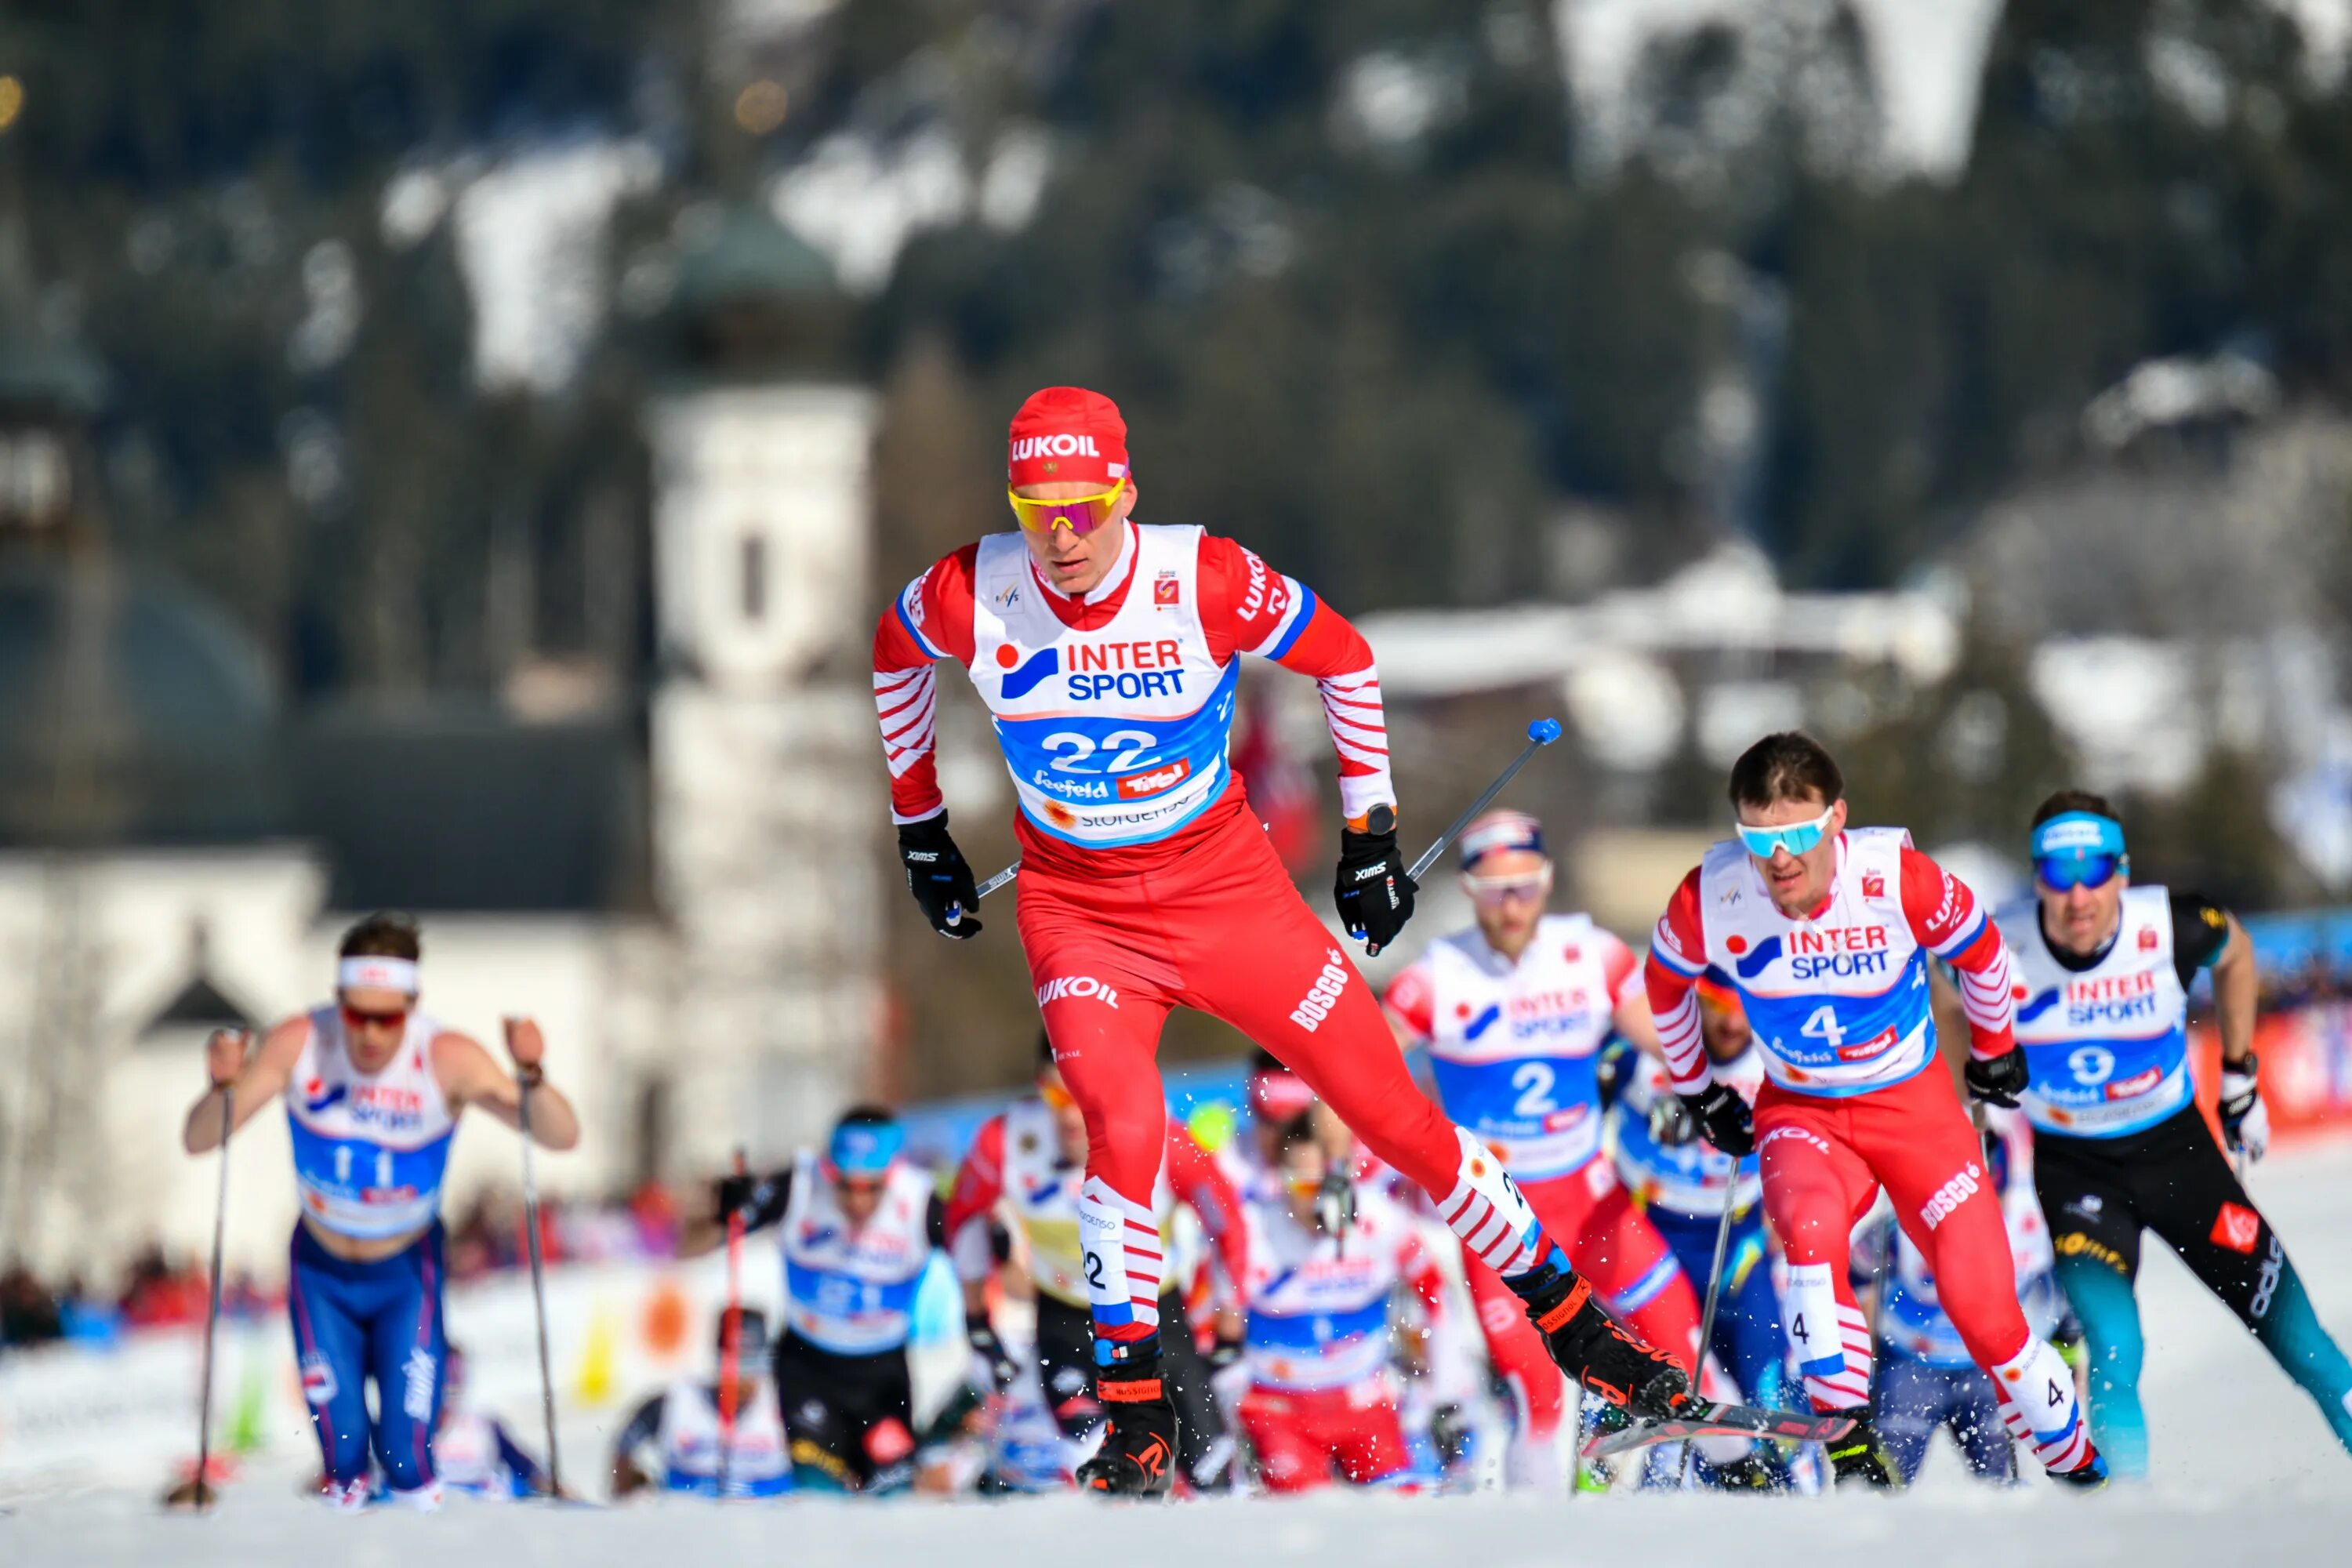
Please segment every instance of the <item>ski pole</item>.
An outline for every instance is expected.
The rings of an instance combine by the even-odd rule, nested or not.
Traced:
[[[737,1389],[740,1368],[740,1268],[745,1226],[742,1209],[739,1205],[727,1217],[727,1303],[722,1323],[719,1411],[720,1433],[717,1476],[717,1497],[723,1500],[729,1492],[737,1409]],[[749,1175],[746,1153],[739,1145],[733,1156],[734,1173],[740,1178]]]
[[[1739,1162],[1735,1159],[1727,1180],[1723,1210],[1715,1242],[1708,1286],[1704,1304],[1696,1364],[1702,1375],[1708,1353],[1722,1287],[1729,1237],[1735,1216],[1739,1182]],[[1677,1482],[1677,1490],[1687,1484],[1692,1455],[1691,1443],[1684,1441],[1681,1468]]]
[[[1414,860],[1408,872],[1416,881],[1480,812],[1494,799],[1538,749],[1557,742],[1563,731],[1557,719],[1544,718],[1532,721],[1527,730],[1528,744],[1520,752],[1455,821]],[[1018,875],[1020,864],[1018,858],[977,886],[977,897],[982,899],[1013,881]],[[1368,957],[1379,951],[1368,948]]]
[[[530,1110],[530,1081],[519,1078],[518,1120],[520,1135],[528,1254],[537,1327],[537,1346],[547,1447],[550,1492],[553,1496],[562,1496],[561,1479],[544,1289],[540,1215],[536,1189]]]
[[[221,1311],[226,1213],[229,1177],[229,1143],[234,1132],[234,1080],[222,1086],[220,1170],[211,1254],[208,1309],[203,1351],[199,1426],[199,1453],[192,1501],[199,1510],[216,1501],[209,1479],[210,1422],[217,1325]]]
[[[1987,1156],[1987,1170],[1990,1169],[1990,1152],[1986,1145],[1989,1114],[1987,1102],[1971,1099],[1969,1107],[1971,1122],[1981,1152]],[[2014,1485],[2019,1475],[2019,1462],[2016,1450],[2016,1439],[2011,1436],[2006,1448],[2008,1479]],[[1890,1240],[1890,1257],[1894,1243]]]
[[[1416,881],[1505,787],[1538,750],[1558,741],[1563,731],[1559,720],[1545,717],[1530,722],[1527,730],[1528,744],[1464,813],[1411,864],[1408,873]]]

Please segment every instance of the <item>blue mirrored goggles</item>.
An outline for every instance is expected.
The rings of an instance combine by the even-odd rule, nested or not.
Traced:
[[[898,1124],[855,1123],[836,1128],[829,1142],[827,1157],[836,1174],[856,1178],[877,1178],[884,1174],[904,1147],[905,1132]]]
[[[2067,855],[2039,858],[2034,863],[2035,876],[2041,883],[2053,891],[2063,892],[2078,887],[2095,889],[2105,886],[2123,869],[2124,857],[2108,854],[2087,855]]]
[[[2094,812],[2076,811],[2061,814],[2040,825],[2033,832],[2032,856],[2038,880],[2053,891],[2065,891],[2078,886],[2097,889],[2128,868],[2122,828],[2115,819]]]
[[[1801,856],[1820,845],[1828,834],[1834,809],[1834,805],[1811,822],[1772,827],[1751,826],[1744,824],[1736,825],[1738,836],[1748,852],[1760,860],[1770,860],[1777,850],[1785,849],[1792,856]]]

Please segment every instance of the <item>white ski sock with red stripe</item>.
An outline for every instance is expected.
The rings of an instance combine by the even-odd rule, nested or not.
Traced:
[[[1437,1205],[1441,1215],[1469,1253],[1480,1258],[1505,1279],[1528,1271],[1543,1260],[1548,1247],[1535,1213],[1507,1176],[1499,1159],[1468,1131],[1455,1128],[1461,1152],[1456,1184]]]
[[[1099,1334],[1114,1340],[1141,1339],[1158,1331],[1159,1304],[1165,1267],[1157,1216],[1150,1208],[1127,1201],[1099,1176],[1089,1176],[1083,1184],[1078,1204],[1080,1237],[1085,1258],[1091,1314]]]
[[[1857,1307],[1843,1304],[1837,1299],[1834,1266],[1826,1262],[1790,1267],[1786,1329],[1810,1402],[1819,1411],[1855,1409],[1868,1404],[1872,1384],[1873,1347],[1867,1321]]]
[[[2040,1462],[2053,1475],[2078,1469],[2093,1452],[2076,1394],[2073,1373],[2053,1345],[2032,1336],[2014,1357],[1990,1369],[2000,1396],[2002,1420],[2012,1436],[2032,1445]]]

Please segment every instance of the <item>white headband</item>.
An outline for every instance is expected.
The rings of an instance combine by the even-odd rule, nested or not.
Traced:
[[[418,966],[415,961],[388,956],[364,955],[343,957],[339,963],[339,983],[342,988],[364,988],[394,990],[412,997],[418,994]]]

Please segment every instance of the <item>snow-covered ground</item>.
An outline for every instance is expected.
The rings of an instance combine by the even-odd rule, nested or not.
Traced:
[[[574,1568],[699,1568],[717,1563],[980,1568],[1108,1563],[1134,1568],[1320,1562],[1359,1568],[1605,1563],[1864,1563],[1909,1568],[1990,1568],[1990,1563],[2318,1564],[2345,1562],[2352,1537],[2352,1468],[2311,1408],[2221,1309],[2159,1247],[2145,1268],[2143,1294],[2151,1361],[2145,1391],[2153,1428],[2155,1483],[2081,1499],[2039,1481],[2007,1494],[1969,1484],[1942,1453],[1909,1496],[1777,1500],[1625,1494],[1554,1500],[1493,1495],[1441,1500],[1336,1493],[1301,1500],[1231,1500],[1150,1509],[1071,1498],[963,1505],[798,1500],[773,1506],[663,1500],[614,1510],[458,1504],[432,1518],[386,1510],[347,1520],[294,1494],[292,1475],[249,1477],[209,1519],[163,1516],[145,1493],[104,1490],[21,1500],[0,1523],[0,1561],[14,1565],[239,1564],[331,1561],[346,1568],[518,1568],[542,1563]],[[2277,1154],[2254,1173],[2253,1189],[2288,1241],[2323,1315],[2340,1338],[2352,1334],[2352,1143]],[[575,1471],[591,1462],[593,1431],[571,1433],[567,1454]]]

